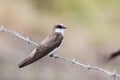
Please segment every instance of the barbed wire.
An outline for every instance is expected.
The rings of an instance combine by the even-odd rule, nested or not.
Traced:
[[[71,59],[65,57],[55,54],[50,54],[49,56],[54,58],[57,59],[61,59],[69,62],[73,64],[76,64],[80,66],[89,70],[94,69],[92,70],[97,70],[105,73],[111,76],[113,79],[114,80],[118,77],[119,78],[120,78],[120,74],[119,74],[115,71],[111,72],[107,70],[97,66],[95,66],[88,64],[84,64],[75,60],[75,58]],[[29,37],[25,37],[18,33],[14,31],[6,29],[6,28],[3,27],[5,26],[0,26],[0,32],[7,32],[12,33],[13,36],[17,38],[19,38],[25,41],[29,44],[35,44],[33,45],[38,46],[38,44],[32,41],[32,39],[31,41]]]
[[[6,29],[6,28],[3,27],[5,26],[0,26],[0,32],[7,32],[12,33],[12,34],[15,38],[19,38],[26,41],[27,43],[36,45],[37,46],[39,45],[31,40],[30,39],[27,35],[27,37],[25,37],[18,33],[14,31]]]

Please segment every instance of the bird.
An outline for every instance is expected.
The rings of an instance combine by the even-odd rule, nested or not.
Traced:
[[[120,50],[119,50],[117,51],[116,51],[112,53],[111,54],[108,59],[108,61],[112,60],[120,55]]]
[[[55,50],[59,48],[63,40],[64,36],[64,31],[67,27],[65,25],[61,24],[57,24],[53,26],[53,29],[51,33],[37,46],[24,60],[19,64],[18,65],[19,68],[21,68],[33,63],[37,61],[43,57],[49,54],[52,54]]]

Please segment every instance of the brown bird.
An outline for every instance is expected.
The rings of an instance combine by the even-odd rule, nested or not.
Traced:
[[[28,54],[28,57],[22,61],[19,65],[19,68],[21,68],[30,64],[38,60],[48,54],[52,54],[61,44],[63,39],[64,34],[64,30],[67,28],[62,24],[57,24],[59,25],[55,25],[51,34],[46,37],[39,45],[40,46],[35,47],[37,48],[33,50],[29,56]]]

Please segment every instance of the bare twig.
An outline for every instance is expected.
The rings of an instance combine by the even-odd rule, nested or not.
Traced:
[[[49,56],[54,58],[57,59],[58,58],[69,62],[73,64],[76,64],[84,68],[88,68],[86,69],[90,70],[94,69],[92,70],[97,70],[105,73],[109,75],[115,80],[117,76],[118,77],[120,78],[120,74],[116,73],[116,71],[111,72],[107,70],[97,66],[95,66],[88,64],[84,64],[79,62],[75,60],[75,58],[71,59],[55,54],[50,54]],[[18,33],[14,31],[6,29],[2,26],[0,28],[0,32],[8,32],[13,34],[13,36],[16,36],[14,37],[19,38],[29,43],[29,44],[33,44],[37,46],[38,46],[38,44],[30,40],[29,37],[24,37]]]
[[[101,71],[109,75],[113,78],[115,79],[116,77],[120,77],[120,74],[117,74],[116,71],[111,72],[107,70],[97,66],[93,66],[89,64],[84,64],[77,61],[73,58],[73,59],[66,58],[55,54],[51,54],[50,57],[59,58],[72,63],[75,64],[79,65],[79,66],[89,69],[87,70],[91,70],[92,69]],[[51,55],[52,55],[52,56],[51,57]]]
[[[29,37],[25,37],[18,33],[14,31],[6,29],[6,28],[3,27],[5,26],[1,26],[0,28],[0,32],[7,32],[12,33],[14,37],[19,38],[26,41],[27,43],[36,45],[37,47],[38,45],[38,44],[32,41],[31,41]]]

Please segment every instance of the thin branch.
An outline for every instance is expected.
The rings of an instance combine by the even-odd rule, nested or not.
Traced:
[[[55,59],[58,58],[69,62],[73,64],[76,64],[84,68],[87,68],[89,70],[97,70],[105,73],[109,75],[115,80],[117,76],[118,77],[120,78],[120,74],[119,74],[115,71],[111,72],[107,70],[97,66],[93,66],[89,64],[84,64],[79,62],[75,60],[75,58],[71,59],[55,54],[51,54],[48,56],[55,58]],[[34,44],[34,45],[38,46],[38,44],[30,40],[29,37],[24,37],[18,33],[14,31],[10,30],[7,29],[2,26],[0,28],[0,32],[8,32],[13,34],[13,36],[16,36],[14,37],[19,38],[25,41],[30,44]]]
[[[66,61],[70,62],[74,64],[76,64],[80,66],[88,69],[89,70],[91,70],[92,69],[101,71],[109,75],[114,78],[119,77],[120,79],[120,74],[117,74],[116,71],[111,72],[107,70],[97,66],[93,66],[89,64],[84,64],[77,61],[73,58],[74,59],[65,58],[65,57],[54,54],[51,54],[50,57],[62,59]]]
[[[38,44],[32,41],[32,39],[31,41],[29,37],[25,37],[18,33],[14,31],[6,29],[6,28],[3,27],[5,26],[1,26],[0,28],[0,32],[7,32],[12,33],[14,37],[19,38],[26,41],[27,43],[36,45],[37,47],[38,45]]]

